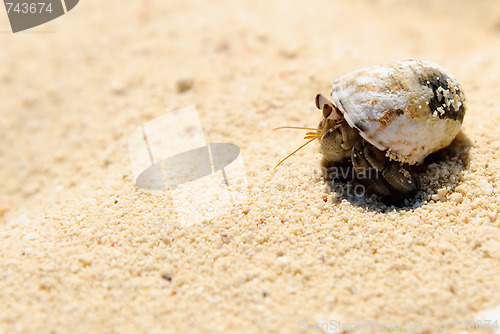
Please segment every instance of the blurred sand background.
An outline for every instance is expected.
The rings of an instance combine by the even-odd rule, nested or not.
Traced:
[[[237,1],[84,1],[63,17],[23,33],[12,34],[5,12],[0,10],[0,267],[0,333],[294,333],[303,332],[299,324],[338,321],[429,322],[448,319],[470,320],[479,312],[500,306],[499,150],[500,146],[500,4],[496,1]],[[332,192],[321,178],[317,143],[306,148],[274,171],[273,165],[303,142],[301,131],[271,131],[281,125],[316,126],[320,115],[312,103],[316,92],[328,93],[333,78],[361,67],[412,58],[435,61],[449,69],[462,83],[469,102],[461,136],[450,148],[434,156],[418,178],[423,190],[405,207],[397,209],[363,198],[346,198]],[[187,229],[177,226],[169,192],[146,193],[133,184],[126,138],[140,125],[163,114],[195,103],[208,141],[233,143],[241,147],[250,188],[247,202],[201,228]],[[179,81],[192,83],[190,90],[180,92]]]

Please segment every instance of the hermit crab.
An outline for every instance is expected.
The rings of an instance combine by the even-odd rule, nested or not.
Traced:
[[[421,164],[428,155],[449,145],[459,133],[466,109],[464,92],[455,77],[438,64],[424,61],[408,60],[385,65],[381,65],[365,68],[349,73],[334,80],[331,92],[332,101],[320,93],[315,98],[316,107],[323,112],[318,128],[299,128],[313,131],[307,133],[304,139],[311,139],[284,159],[279,164],[310,142],[317,139],[326,165],[349,162],[358,175],[365,175],[374,169],[377,173],[369,180],[372,190],[383,196],[390,196],[396,193],[406,195],[416,191],[416,183],[407,166]]]

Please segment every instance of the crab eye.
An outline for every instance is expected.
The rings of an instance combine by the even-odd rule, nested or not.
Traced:
[[[328,118],[331,114],[333,110],[331,106],[327,105],[325,105],[323,109],[323,116],[326,118]]]

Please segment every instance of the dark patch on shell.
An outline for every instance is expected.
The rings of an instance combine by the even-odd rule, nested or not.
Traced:
[[[386,109],[384,116],[380,118],[380,121],[383,122],[389,122],[392,118],[403,115],[406,112],[402,109],[398,108],[389,108],[391,109]]]
[[[463,93],[458,85],[454,85],[454,87],[449,87],[448,83],[454,81],[442,72],[437,69],[429,67],[425,67],[421,69],[422,73],[414,73],[420,85],[430,87],[433,93],[433,97],[428,101],[430,109],[432,113],[436,112],[438,117],[442,119],[448,118],[462,122],[464,117],[465,111],[463,97]],[[443,97],[439,94],[438,90],[440,87],[446,91],[450,91],[452,89],[456,89],[454,94],[458,94],[462,103],[457,111],[452,104],[447,105],[444,101]],[[439,112],[437,108],[442,108],[443,112]]]
[[[367,127],[360,122],[359,122],[355,124],[354,123],[354,127],[359,130],[359,131],[364,132],[367,130]]]

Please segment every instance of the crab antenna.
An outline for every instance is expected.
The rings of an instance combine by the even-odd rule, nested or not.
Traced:
[[[311,142],[319,138],[317,137],[315,137],[311,139],[291,153],[279,162],[274,168],[276,168],[287,159],[304,147]]]
[[[317,139],[320,139],[324,135],[327,130],[327,125],[326,121],[325,124],[321,132],[319,132],[317,128],[297,127],[288,127],[290,126],[279,127],[272,130],[285,129],[294,129],[311,130],[315,132],[308,132],[304,138],[305,139],[309,139],[306,143],[302,145],[279,162],[274,168],[276,168],[281,164],[287,159],[304,147],[313,141]],[[339,124],[335,126],[335,129],[340,126]]]

